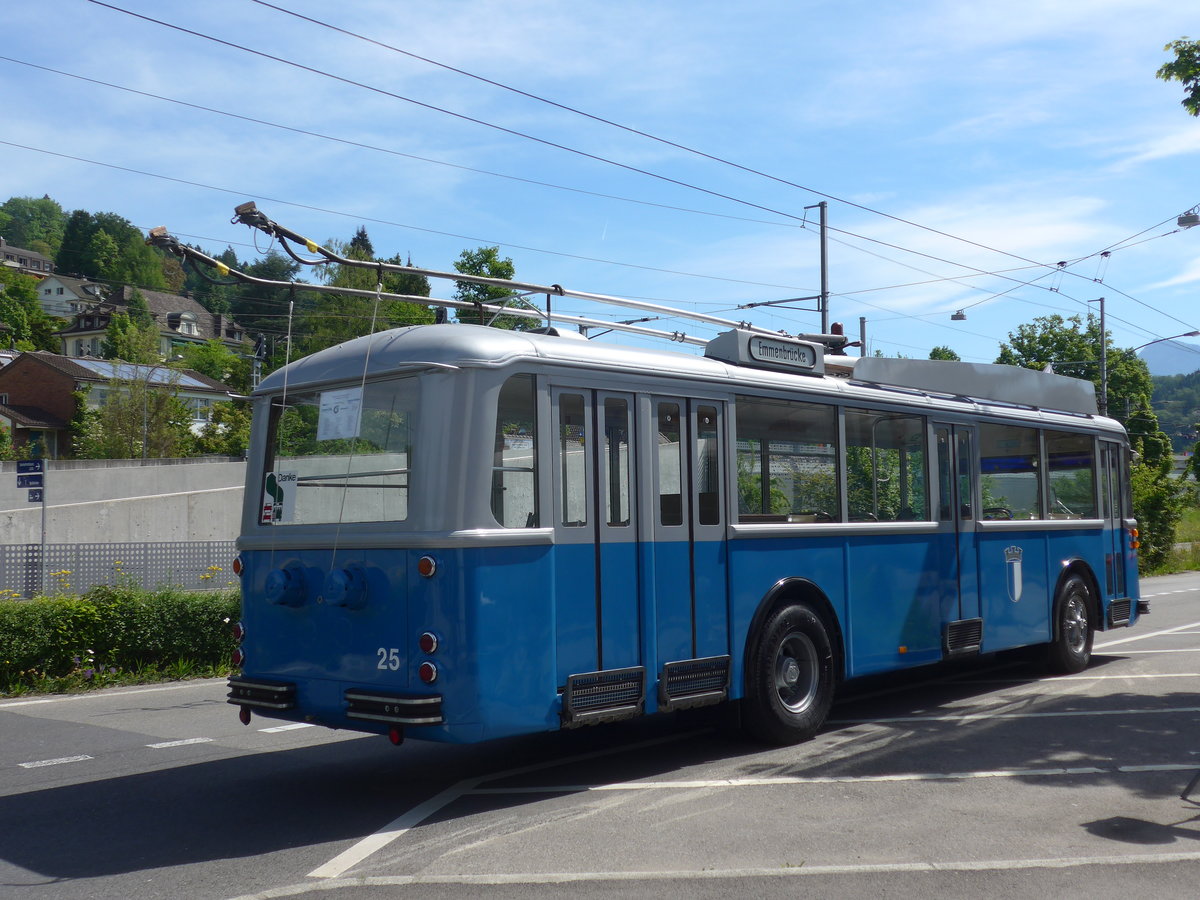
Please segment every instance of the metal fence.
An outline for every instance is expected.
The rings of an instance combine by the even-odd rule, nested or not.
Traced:
[[[167,587],[199,590],[227,588],[237,581],[230,568],[236,549],[233,541],[197,541],[199,542],[20,544],[0,546],[0,591],[9,596],[31,597],[37,594],[82,593],[97,585],[134,584],[150,590]]]

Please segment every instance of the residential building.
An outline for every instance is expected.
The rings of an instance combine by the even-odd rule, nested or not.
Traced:
[[[54,263],[50,258],[40,253],[8,244],[3,237],[0,237],[0,264],[14,268],[22,273],[40,278],[53,273],[54,269]]]
[[[219,340],[236,352],[240,352],[245,338],[242,328],[230,317],[211,312],[189,296],[136,288],[142,295],[159,330],[159,355],[166,360],[175,357],[183,345],[200,344],[213,339]],[[77,357],[99,356],[110,320],[115,313],[126,312],[134,288],[121,286],[108,293],[103,301],[74,313],[72,325],[56,334],[61,338],[63,354]]]
[[[198,430],[208,421],[215,402],[228,400],[231,388],[198,372],[170,368],[164,364],[137,365],[111,360],[65,357],[43,351],[23,353],[0,369],[0,422],[10,429],[14,446],[26,456],[56,458],[70,454],[69,424],[76,411],[76,392],[89,386],[88,403],[93,407],[101,405],[110,390],[119,390],[122,383],[143,383],[172,390],[193,412],[193,430]]]
[[[48,315],[59,318],[70,319],[77,314],[91,308],[102,301],[108,290],[107,286],[87,279],[56,274],[52,274],[41,280],[37,285],[38,298],[42,310]]]

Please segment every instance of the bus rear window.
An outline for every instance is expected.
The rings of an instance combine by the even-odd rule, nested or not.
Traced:
[[[273,400],[260,519],[262,525],[312,524],[405,521],[409,514],[409,491],[417,408],[417,378],[407,377],[389,381],[291,394]]]

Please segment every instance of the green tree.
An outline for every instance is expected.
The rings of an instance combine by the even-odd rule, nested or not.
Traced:
[[[374,297],[322,292],[311,297],[304,310],[301,330],[304,334],[303,349],[312,352],[368,333],[411,324],[429,324],[435,319],[432,312],[425,304],[382,298],[377,304]],[[416,296],[429,296],[429,283],[423,276],[345,265],[335,265],[325,268],[325,280],[331,286],[374,292],[382,285],[382,293]],[[373,247],[365,229],[360,227],[349,244],[332,239],[325,246],[344,258],[367,262],[378,261],[396,265],[403,264],[397,256],[387,260],[377,260],[371,255]]]
[[[159,337],[157,329],[152,325],[148,328],[141,327],[132,320],[129,314],[121,312],[113,314],[110,318],[101,350],[102,358],[142,364],[152,364],[159,361]]]
[[[933,347],[929,354],[929,359],[934,360],[961,361],[961,357],[957,353],[947,346],[941,345]]]
[[[303,293],[290,288],[270,288],[253,284],[236,285],[230,301],[231,314],[248,333],[264,332],[269,334],[282,335],[287,334],[289,302],[295,301],[297,306],[301,306],[307,301]],[[291,282],[296,276],[300,268],[299,264],[279,253],[272,251],[253,263],[243,267],[242,271],[257,278],[274,281]]]
[[[1200,116],[1200,42],[1185,37],[1168,43],[1163,50],[1175,54],[1175,59],[1161,66],[1156,73],[1157,77],[1165,81],[1179,81],[1185,89],[1185,96],[1181,103],[1191,116]]]
[[[28,197],[11,197],[0,206],[0,232],[9,244],[40,253],[54,259],[62,240],[67,218],[61,206],[47,195],[39,199]]]
[[[459,273],[498,279],[511,280],[515,277],[515,267],[511,258],[500,258],[498,245],[462,251],[453,266]],[[471,303],[504,304],[516,298],[516,291],[499,286],[475,284],[461,281],[456,283],[455,299]],[[482,312],[458,310],[455,318],[461,322],[468,322],[519,331],[539,327],[541,322],[537,319]]]
[[[181,348],[179,361],[172,364],[177,368],[193,370],[228,385],[241,393],[250,390],[250,364],[248,359],[236,353],[219,340],[213,339],[201,344],[189,344]]]
[[[1101,342],[1098,317],[1088,315],[1086,322],[1079,316],[1066,318],[1056,315],[1035,318],[1032,323],[1020,325],[1016,333],[1010,333],[1008,343],[1002,343],[996,362],[1041,370],[1050,364],[1057,373],[1092,381],[1100,395],[1100,352]],[[1131,351],[1115,348],[1110,336],[1106,334],[1108,377],[1107,381],[1109,414],[1122,421],[1143,397],[1148,400],[1153,391],[1153,383],[1144,362]]]
[[[0,322],[8,327],[3,341],[22,351],[43,350],[58,352],[61,344],[54,332],[66,327],[66,322],[45,314],[38,299],[37,280],[8,267],[0,266]]]
[[[194,455],[196,441],[190,430],[191,412],[178,396],[178,384],[174,380],[166,384],[148,384],[146,378],[110,380],[100,405],[89,407],[89,391],[76,393],[76,413],[72,420],[73,452],[77,458],[170,458]]]
[[[211,417],[196,440],[196,449],[199,454],[240,457],[245,456],[249,441],[251,421],[251,411],[248,404],[238,401],[214,403],[211,412]]]

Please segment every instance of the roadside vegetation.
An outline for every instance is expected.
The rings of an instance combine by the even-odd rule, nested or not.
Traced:
[[[61,594],[22,600],[0,591],[0,697],[12,697],[30,693],[67,693],[113,686],[226,675],[230,670],[230,656],[234,646],[232,626],[240,617],[240,596],[237,590],[199,592],[174,589],[146,590],[128,585],[95,587],[81,595]]]

